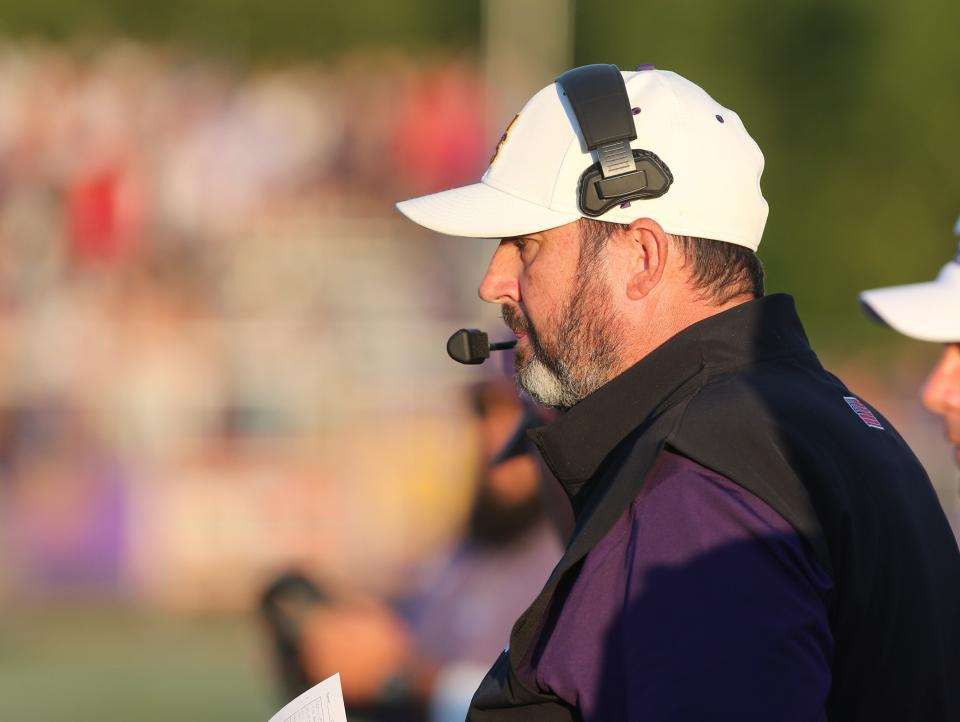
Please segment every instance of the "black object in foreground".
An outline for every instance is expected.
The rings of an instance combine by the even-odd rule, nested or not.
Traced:
[[[516,344],[517,340],[489,343],[488,334],[477,329],[459,329],[448,339],[447,348],[448,355],[454,360],[464,364],[480,364],[490,357],[490,351],[512,349]]]

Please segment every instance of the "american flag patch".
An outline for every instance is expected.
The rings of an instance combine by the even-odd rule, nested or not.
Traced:
[[[872,428],[883,430],[884,428],[877,418],[860,400],[855,397],[844,396],[843,398],[849,406],[866,425]]]

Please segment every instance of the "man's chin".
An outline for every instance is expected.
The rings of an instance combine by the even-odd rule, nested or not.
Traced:
[[[568,404],[562,385],[555,375],[551,372],[541,360],[531,355],[526,359],[526,363],[522,363],[518,357],[516,366],[518,383],[535,401],[543,405],[555,408],[565,408]]]

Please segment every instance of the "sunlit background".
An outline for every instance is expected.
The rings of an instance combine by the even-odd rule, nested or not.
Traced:
[[[957,248],[950,232],[960,210],[960,3],[814,0],[701,2],[355,0],[346,3],[86,0],[4,0],[0,15],[0,718],[4,722],[201,720],[266,721],[282,702],[253,612],[258,592],[273,575],[297,566],[335,583],[387,594],[402,584],[406,568],[448,538],[463,518],[470,494],[473,427],[464,409],[463,385],[494,370],[461,367],[446,359],[444,340],[458,327],[503,328],[475,294],[492,243],[437,237],[411,225],[393,209],[394,201],[478,179],[503,128],[526,98],[566,68],[591,62],[648,63],[679,71],[739,112],[766,155],[763,187],[772,210],[761,250],[770,290],[794,293],[813,340],[831,368],[895,422],[924,461],[954,522],[958,519],[957,477],[937,421],[921,409],[915,393],[940,349],[901,338],[862,319],[855,298],[863,288],[931,278]]]

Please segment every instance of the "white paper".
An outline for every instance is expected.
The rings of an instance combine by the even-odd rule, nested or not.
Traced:
[[[287,704],[267,722],[347,722],[339,673],[335,674],[306,691]]]

